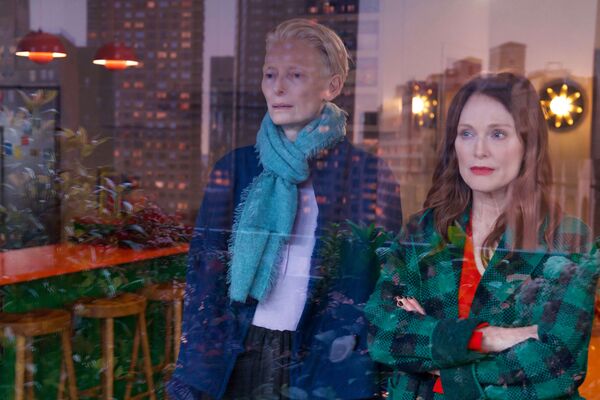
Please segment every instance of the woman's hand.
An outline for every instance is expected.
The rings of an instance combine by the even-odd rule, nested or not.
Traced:
[[[417,300],[412,297],[402,297],[398,296],[394,299],[396,300],[396,305],[406,311],[418,313],[422,315],[426,315],[424,310]]]
[[[405,310],[405,311],[414,312],[418,313],[422,315],[426,315],[424,310],[417,300],[411,297],[401,297],[399,296],[395,298],[397,306]],[[429,371],[429,373],[435,376],[440,376],[440,371],[438,369]]]
[[[483,335],[481,351],[486,353],[491,352],[501,352],[531,338],[534,339],[539,340],[537,325],[533,325],[529,326],[513,328],[508,328],[493,326],[489,326],[479,329],[479,330]]]
[[[485,353],[494,352],[500,352],[505,350],[531,338],[539,340],[537,324],[529,326],[513,328],[508,328],[493,326],[489,326],[479,329],[483,336],[481,351]],[[398,307],[410,312],[415,312],[419,314],[426,315],[424,310],[417,300],[411,297],[398,297],[395,299]]]

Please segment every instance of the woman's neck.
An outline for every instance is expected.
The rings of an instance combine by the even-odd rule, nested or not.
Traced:
[[[295,142],[296,139],[300,130],[299,128],[295,127],[282,127],[282,128],[287,139],[291,141],[291,142]]]
[[[473,197],[471,215],[471,224],[473,235],[473,242],[476,247],[481,247],[485,239],[491,232],[499,216],[501,215],[505,208],[506,195],[490,194],[473,191]]]
[[[490,248],[482,248],[486,239],[492,231],[497,220],[504,210],[506,204],[505,200],[507,196],[504,194],[498,196],[498,193],[490,194],[473,191],[473,197],[471,215],[471,225],[474,255],[475,262],[480,273],[483,273],[495,249],[496,244],[491,244]]]

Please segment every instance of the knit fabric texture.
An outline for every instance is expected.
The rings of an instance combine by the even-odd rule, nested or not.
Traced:
[[[283,132],[282,128],[274,124],[268,113],[264,116],[257,138],[256,148],[264,171],[257,176],[245,192],[243,200],[236,211],[235,220],[230,242],[229,295],[232,301],[244,302],[249,296],[259,301],[265,298],[277,277],[277,264],[282,246],[288,240],[293,227],[298,205],[298,190],[297,185],[308,179],[310,172],[308,161],[323,150],[332,148],[345,137],[346,113],[332,103],[326,103],[321,114],[302,129],[294,142],[290,141]]]
[[[392,367],[396,373],[389,381],[389,399],[471,399],[579,399],[577,388],[585,376],[588,346],[592,330],[594,298],[598,274],[598,251],[589,252],[588,246],[573,248],[572,243],[587,243],[587,227],[577,219],[565,217],[555,235],[554,250],[547,250],[541,245],[538,251],[507,251],[502,240],[482,277],[467,318],[459,318],[458,295],[465,241],[459,238],[452,243],[443,243],[435,231],[431,209],[412,218],[400,241],[395,244],[385,265],[378,283],[365,309],[365,313],[372,325],[373,340],[369,347],[371,357]],[[495,326],[512,327],[538,325],[539,340],[530,339],[499,353],[486,354],[467,349],[473,329],[483,320]],[[397,306],[395,300],[398,296],[415,298],[424,308],[426,315],[408,312]],[[444,394],[433,393],[434,377],[427,371],[440,370]],[[458,224],[465,228],[468,214]]]

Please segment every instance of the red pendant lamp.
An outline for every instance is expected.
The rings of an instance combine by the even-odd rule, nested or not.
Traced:
[[[120,42],[109,42],[98,49],[93,61],[94,64],[101,65],[110,70],[122,70],[126,68],[139,65],[139,63],[133,49]]]
[[[39,64],[47,64],[55,58],[63,58],[67,56],[65,47],[57,36],[38,30],[37,32],[31,31],[18,42],[16,54],[18,56],[27,57],[32,61]]]

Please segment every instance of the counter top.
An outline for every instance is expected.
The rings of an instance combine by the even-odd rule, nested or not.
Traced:
[[[67,243],[14,250],[0,253],[0,286],[66,274],[140,261],[161,257],[185,253],[189,250],[188,243],[173,247],[165,248],[142,250],[74,244]]]

